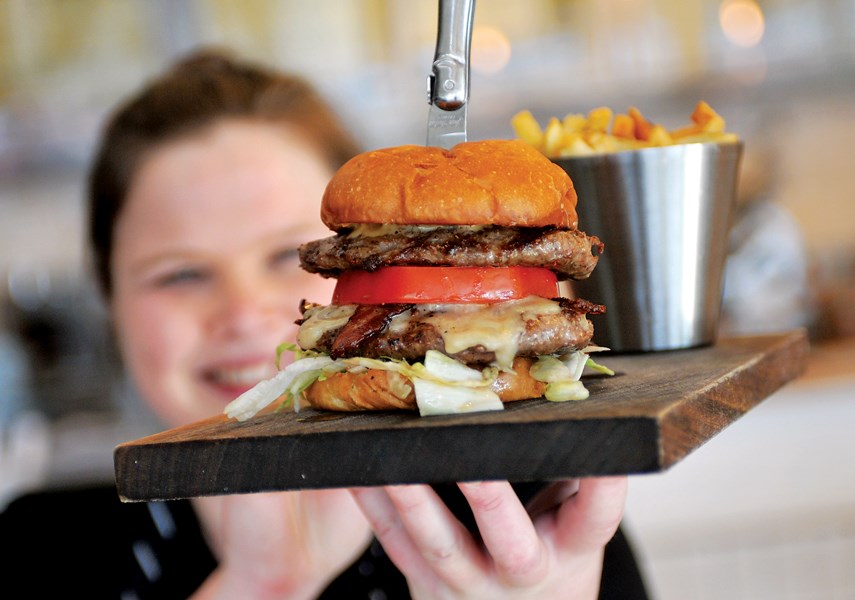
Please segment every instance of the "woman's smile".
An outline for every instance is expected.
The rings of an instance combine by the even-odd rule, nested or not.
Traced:
[[[223,365],[207,368],[202,371],[202,378],[207,384],[212,386],[225,395],[235,397],[253,387],[259,382],[275,375],[276,370],[271,354],[263,360],[231,365]]]

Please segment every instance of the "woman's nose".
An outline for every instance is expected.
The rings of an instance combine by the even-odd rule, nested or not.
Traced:
[[[281,291],[261,278],[242,275],[229,278],[221,287],[217,301],[219,309],[214,313],[212,326],[216,331],[226,335],[235,336],[257,335],[264,332],[269,333],[269,329],[283,318]]]

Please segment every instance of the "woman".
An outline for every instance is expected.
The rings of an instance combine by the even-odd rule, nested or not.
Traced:
[[[199,54],[186,59],[118,110],[109,123],[91,175],[91,236],[96,272],[108,303],[124,360],[142,396],[167,426],[180,426],[220,413],[227,402],[271,373],[271,352],[281,341],[294,338],[299,300],[329,297],[329,282],[299,270],[295,251],[302,242],[328,235],[317,214],[327,178],[358,149],[323,102],[304,82],[215,54]],[[380,598],[423,598],[595,598],[605,549],[621,518],[626,488],[625,477],[553,485],[537,496],[527,510],[506,481],[459,485],[479,531],[473,536],[428,485],[224,496],[146,505],[121,505],[115,497],[101,496],[99,508],[89,496],[78,503],[87,514],[111,520],[103,525],[110,533],[97,560],[113,563],[98,575],[128,597],[275,598],[349,597]],[[51,525],[67,528],[69,517]],[[46,500],[40,511],[52,513]],[[388,556],[372,538],[372,529]]]

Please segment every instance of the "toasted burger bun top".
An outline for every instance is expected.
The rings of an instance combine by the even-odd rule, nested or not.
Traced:
[[[520,140],[487,140],[461,143],[449,150],[434,147],[407,145],[365,152],[353,158],[340,168],[328,184],[322,202],[321,219],[333,232],[355,224],[375,223],[421,225],[494,225],[514,227],[537,227],[552,226],[574,230],[577,225],[576,203],[578,198],[567,173],[530,145]]]

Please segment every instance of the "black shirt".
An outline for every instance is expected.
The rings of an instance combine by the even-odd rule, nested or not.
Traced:
[[[7,586],[16,582],[28,597],[58,597],[115,598],[123,600],[184,599],[193,593],[216,567],[216,561],[201,532],[201,527],[190,502],[186,500],[143,503],[121,503],[113,486],[34,492],[14,500],[0,516],[0,541],[3,557],[0,568]],[[324,600],[339,598],[377,600],[409,599],[405,579],[375,540],[358,559],[333,582],[321,596]],[[642,579],[630,547],[620,530],[606,550],[600,599],[645,600],[646,596]],[[471,530],[471,514],[456,486],[435,486],[447,504]]]

